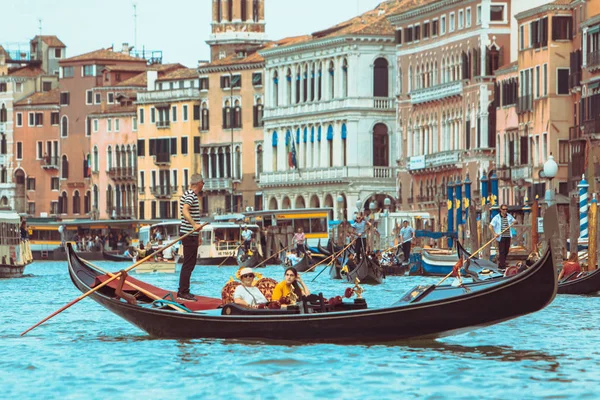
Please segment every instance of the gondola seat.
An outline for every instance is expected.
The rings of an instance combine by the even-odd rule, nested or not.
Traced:
[[[263,294],[268,301],[271,301],[273,291],[278,282],[271,278],[260,278],[255,285]],[[234,302],[233,296],[236,289],[241,283],[238,281],[230,281],[223,287],[221,295],[222,297],[223,305],[229,304]]]

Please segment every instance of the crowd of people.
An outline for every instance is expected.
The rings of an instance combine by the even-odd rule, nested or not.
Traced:
[[[107,250],[116,250],[129,247],[131,245],[132,241],[131,237],[126,233],[121,233],[115,234],[111,232],[106,235],[98,230],[92,230],[86,233],[76,232],[71,239],[75,244],[75,251],[86,251],[90,252],[95,251],[102,251],[103,248]]]

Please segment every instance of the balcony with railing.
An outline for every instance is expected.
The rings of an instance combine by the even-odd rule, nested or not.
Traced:
[[[155,155],[154,164],[158,166],[169,166],[171,163],[171,154],[167,152],[161,152],[163,153],[158,153]]]
[[[185,88],[183,89],[176,89],[157,91],[146,91],[138,92],[137,97],[137,103],[142,104],[148,103],[167,102],[178,100],[191,99],[195,100],[199,99],[200,95],[200,90],[197,88]]]
[[[166,121],[157,121],[156,123],[156,127],[159,129],[166,129],[170,127],[170,121],[168,120],[164,120]]]
[[[533,99],[532,95],[525,95],[527,96],[522,96],[518,97],[517,106],[517,113],[522,113],[529,112],[533,110]]]
[[[511,178],[511,168],[505,165],[503,165],[496,170],[498,179],[503,180],[510,180]]]
[[[165,185],[156,185],[158,186],[151,187],[151,194],[157,198],[161,199],[170,198],[172,197],[171,186]]]
[[[585,135],[589,135],[600,134],[600,119],[591,119],[593,120],[588,120],[584,122],[583,129],[583,134]]]
[[[231,191],[233,186],[233,180],[230,178],[207,178],[204,182],[204,186],[203,190],[208,191]]]
[[[108,173],[108,175],[114,180],[135,180],[137,175],[137,169],[130,167],[110,167]]]
[[[45,169],[54,169],[58,170],[59,168],[59,157],[57,156],[47,156],[43,158],[42,157],[41,164],[42,168]]]
[[[456,164],[462,161],[462,150],[452,150],[450,151],[445,151],[423,156],[415,156],[410,158],[409,167],[409,171],[427,170],[434,169],[442,169],[446,167],[456,167]]]
[[[315,184],[320,184],[340,182],[351,182],[355,179],[366,179],[384,181],[388,181],[395,180],[395,167],[376,167],[347,166],[343,167],[317,168],[285,171],[269,172],[263,172],[260,176],[260,186],[267,186],[304,185]]]
[[[587,69],[591,72],[600,69],[600,50],[596,50],[596,51],[589,52],[587,55]]]
[[[569,140],[582,140],[583,138],[583,136],[581,126],[574,126],[569,128]]]
[[[396,108],[396,99],[392,97],[346,97],[348,98],[326,100],[315,102],[311,102],[288,105],[281,105],[271,108],[265,108],[264,119],[277,118],[307,114],[314,114],[327,112],[355,110],[362,111],[370,111],[375,110],[395,112]]]
[[[420,104],[429,102],[440,101],[453,96],[462,96],[463,92],[463,81],[456,81],[437,85],[427,88],[414,90],[410,92],[411,102],[413,104]]]
[[[517,181],[521,179],[528,179],[532,178],[532,169],[534,168],[528,165],[523,165],[525,166],[519,166],[511,167],[511,173],[510,171],[512,181]]]

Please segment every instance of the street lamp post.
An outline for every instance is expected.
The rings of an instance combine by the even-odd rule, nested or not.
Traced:
[[[551,154],[548,159],[544,164],[543,169],[543,176],[541,177],[548,179],[548,186],[545,194],[545,198],[548,208],[553,204],[555,199],[553,185],[553,179],[556,175],[558,171],[558,165]]]
[[[386,197],[384,201],[384,206],[385,226],[385,233],[386,247],[388,247],[391,245],[391,241],[389,239],[389,232],[390,234],[389,225],[389,217],[390,207],[392,202],[391,202],[390,198]]]
[[[235,194],[234,175],[234,130],[235,114],[235,110],[233,98],[233,75],[232,71],[229,72],[230,78],[230,122],[231,139],[230,162],[230,176],[232,185],[231,186],[231,213],[235,212],[234,211]]]

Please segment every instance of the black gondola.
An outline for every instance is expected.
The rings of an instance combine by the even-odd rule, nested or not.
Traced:
[[[255,268],[262,260],[262,258],[257,250],[252,250],[250,256],[242,246],[240,246],[237,251],[236,258],[237,263],[240,268]]]
[[[345,274],[346,278],[348,282],[354,283],[357,277],[361,283],[368,284],[382,284],[385,277],[383,269],[377,262],[363,254],[357,266]]]
[[[113,254],[106,252],[103,248],[102,253],[102,255],[104,259],[104,260],[116,262],[128,262],[132,263],[133,259],[132,257],[125,256],[123,255]]]
[[[329,249],[329,245],[327,249],[321,246],[321,242],[319,239],[317,246],[317,248],[320,254],[322,254],[325,256],[331,256],[332,254],[330,250]]]
[[[163,338],[206,338],[280,340],[300,342],[384,342],[419,337],[436,338],[464,332],[498,323],[542,309],[554,299],[557,288],[556,275],[550,248],[545,255],[527,271],[505,280],[482,282],[469,287],[435,286],[416,287],[394,304],[386,308],[369,309],[345,302],[343,306],[329,307],[321,299],[320,306],[303,313],[300,309],[276,310],[250,310],[231,305],[217,308],[218,299],[202,298],[189,304],[194,305],[193,312],[182,312],[162,307],[152,307],[148,298],[142,295],[138,295],[138,304],[129,304],[116,298],[112,283],[89,295],[96,302],[154,337]],[[107,276],[81,261],[69,245],[68,251],[69,273],[75,286],[83,293],[87,292]],[[125,284],[124,291],[136,293],[135,289]],[[146,290],[153,290],[150,285],[146,285]]]
[[[560,281],[558,284],[558,294],[570,294],[579,295],[592,294],[600,291],[600,269],[585,273],[576,278],[567,280]]]

